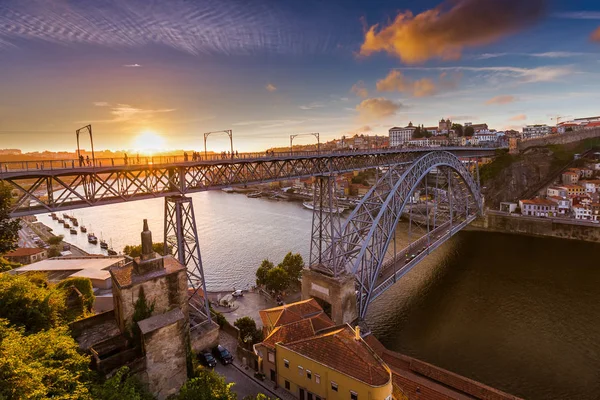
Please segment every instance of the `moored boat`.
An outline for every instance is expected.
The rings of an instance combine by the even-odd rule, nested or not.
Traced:
[[[98,243],[98,239],[97,238],[93,233],[89,233],[88,236],[88,242],[91,244],[96,244]]]
[[[233,193],[234,191],[235,190],[231,187],[226,187],[221,189],[224,192],[229,193]]]
[[[345,209],[346,208],[340,207],[336,207],[332,209],[328,207],[324,207],[322,210],[323,212],[332,213],[342,213]],[[307,202],[303,202],[303,206],[308,209],[313,210],[320,210],[320,206],[316,206],[311,202],[305,201]]]
[[[249,198],[260,198],[262,196],[262,192],[251,192],[253,193],[248,193],[246,196]]]
[[[76,234],[78,233],[76,229],[74,228],[70,228],[70,234]]]
[[[86,233],[87,232],[87,228],[86,227],[82,225],[80,228],[80,230],[82,233]]]

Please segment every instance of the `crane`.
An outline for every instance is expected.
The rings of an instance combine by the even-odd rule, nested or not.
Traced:
[[[556,115],[555,117],[551,118],[551,119],[556,121],[556,125],[559,125],[561,120],[565,119],[566,118],[572,117],[572,115],[568,115],[562,116]]]

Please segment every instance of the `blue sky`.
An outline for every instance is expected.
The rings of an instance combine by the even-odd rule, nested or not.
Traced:
[[[600,24],[600,5],[595,1],[492,0],[420,1],[330,1],[204,0],[198,1],[113,0],[61,1],[39,0],[0,0],[0,148],[16,147],[26,150],[72,150],[75,146],[74,129],[92,123],[98,148],[129,149],[138,146],[141,132],[152,131],[164,138],[163,148],[202,148],[202,132],[233,128],[235,147],[244,152],[289,144],[289,134],[319,131],[324,140],[356,133],[387,134],[388,127],[415,123],[433,126],[442,117],[461,122],[487,123],[495,129],[516,128],[529,123],[551,123],[554,115],[579,117],[599,114],[599,92],[600,43],[592,39]],[[219,151],[227,148],[225,134],[209,139],[209,147]],[[312,137],[298,137],[298,143],[310,143]]]

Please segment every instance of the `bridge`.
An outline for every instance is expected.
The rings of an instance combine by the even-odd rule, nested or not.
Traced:
[[[369,304],[428,254],[474,219],[481,206],[478,182],[470,173],[478,172],[476,158],[494,155],[495,148],[461,147],[430,149],[382,149],[362,151],[250,153],[225,156],[211,155],[190,161],[187,156],[97,159],[81,162],[77,159],[12,162],[0,163],[0,179],[11,187],[16,196],[9,215],[15,217],[161,197],[165,197],[165,214],[164,237],[165,246],[172,246],[175,257],[188,267],[189,284],[196,294],[206,291],[193,205],[189,194],[209,190],[310,177],[315,177],[313,225],[311,244],[310,271],[334,278],[353,277],[356,311],[343,318],[364,319]],[[381,176],[342,225],[337,206],[335,177],[339,174],[376,167]],[[397,252],[395,231],[401,217],[408,211],[409,241]],[[190,302],[191,309],[197,311],[197,324],[210,319],[208,302],[205,297],[203,302]],[[387,251],[393,242],[393,251]]]

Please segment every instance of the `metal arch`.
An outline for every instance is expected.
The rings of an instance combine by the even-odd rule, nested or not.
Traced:
[[[482,205],[481,197],[476,182],[458,158],[449,152],[437,151],[424,155],[407,168],[391,168],[367,194],[342,227],[342,232],[333,250],[339,252],[334,259],[333,271],[351,273],[357,278],[357,297],[359,318],[364,319],[377,278],[393,233],[410,196],[429,172],[436,168],[447,167],[454,170],[464,181],[480,212]]]

